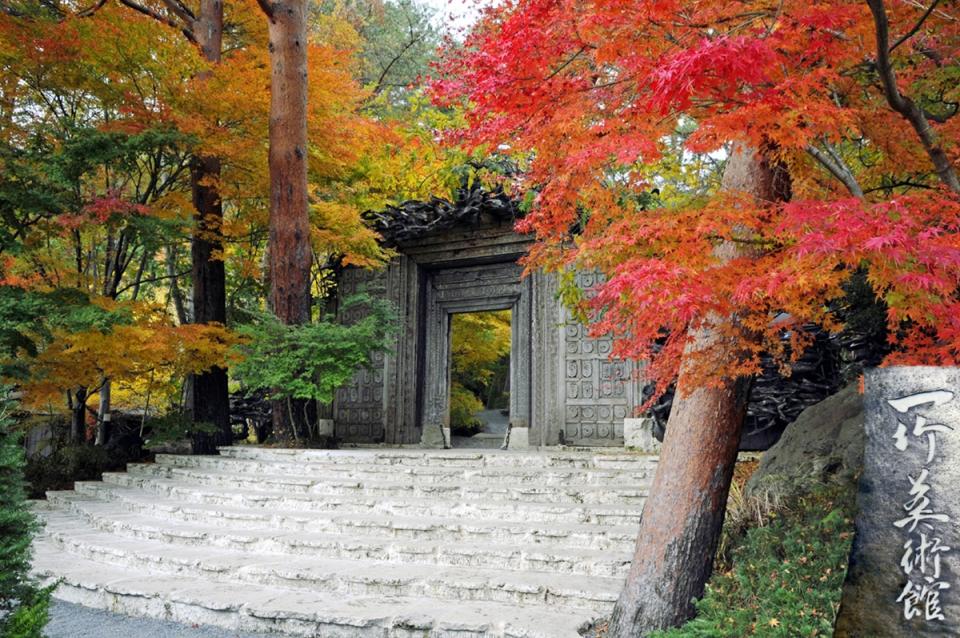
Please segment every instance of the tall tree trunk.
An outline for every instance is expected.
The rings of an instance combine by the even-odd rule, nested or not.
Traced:
[[[97,426],[95,438],[95,445],[102,446],[107,444],[111,435],[111,423],[112,419],[111,408],[111,383],[110,379],[104,379],[99,392],[99,398],[97,418]]]
[[[307,0],[261,0],[260,4],[268,18],[271,59],[271,95],[269,137],[270,209],[269,232],[269,250],[270,292],[273,311],[282,322],[289,325],[305,323],[310,320],[310,273],[312,257],[308,211],[307,167]],[[295,414],[289,414],[284,402],[273,402],[273,437],[287,442],[294,436],[291,427]]]
[[[195,210],[195,230],[192,238],[191,249],[193,288],[193,319],[194,323],[226,322],[226,299],[222,233],[223,211],[219,188],[222,161],[216,157],[201,155],[194,159],[191,168],[192,191]],[[214,367],[192,378],[191,414],[194,422],[212,424],[217,429],[214,434],[195,433],[193,443],[193,453],[205,454],[214,453],[218,445],[228,445],[233,441],[230,423],[227,369]],[[217,65],[221,60],[223,21],[223,0],[202,0],[194,32],[204,58]]]
[[[70,402],[71,418],[71,423],[69,437],[69,442],[75,445],[83,443],[85,438],[87,387],[79,386],[71,397],[68,393],[68,401]]]
[[[710,575],[724,519],[727,498],[735,464],[751,381],[744,377],[724,379],[718,387],[698,387],[685,363],[678,374],[677,395],[668,422],[656,475],[643,512],[633,562],[624,587],[610,621],[611,638],[633,638],[681,624],[694,614],[693,600],[703,595],[705,584]],[[753,149],[737,148],[728,161],[723,178],[723,189],[750,193],[763,203],[790,199],[790,179],[782,165],[769,164]],[[737,321],[737,317],[713,317],[693,335],[684,355],[708,348],[716,348],[733,362],[740,353],[736,343],[725,342],[721,328]],[[734,242],[726,242],[716,248],[720,259],[731,259],[744,253]]]

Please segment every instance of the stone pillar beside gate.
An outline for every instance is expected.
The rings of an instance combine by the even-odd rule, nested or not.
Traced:
[[[499,263],[451,267],[430,272],[426,279],[425,344],[423,431],[422,444],[427,447],[450,446],[450,416],[449,396],[451,381],[451,316],[456,313],[510,309],[512,313],[510,424],[508,439],[511,448],[521,447],[528,438],[530,419],[530,389],[531,307],[532,279],[521,279],[522,267],[514,261]]]

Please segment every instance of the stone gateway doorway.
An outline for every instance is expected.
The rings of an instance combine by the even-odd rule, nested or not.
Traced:
[[[521,279],[522,268],[514,261],[499,263],[444,268],[428,274],[426,313],[426,364],[424,372],[425,400],[422,418],[423,434],[421,442],[431,445],[439,428],[445,446],[451,446],[450,418],[452,318],[454,314],[507,309],[511,311],[510,388],[508,434],[517,435],[516,428],[522,428],[527,435],[531,417],[531,402],[530,398],[532,329],[530,281]]]
[[[558,445],[623,446],[623,419],[632,415],[641,402],[641,379],[633,362],[609,360],[610,340],[589,338],[586,328],[571,318],[559,302],[557,277],[540,273],[525,274],[519,260],[526,254],[533,238],[515,233],[516,210],[503,194],[480,192],[476,198],[467,200],[421,232],[391,232],[390,208],[378,228],[398,255],[380,272],[347,267],[340,275],[338,293],[341,299],[362,290],[388,299],[397,310],[400,326],[392,351],[376,358],[373,370],[361,370],[349,384],[338,391],[334,405],[336,436],[345,442],[398,444],[449,447],[450,337],[452,315],[459,313],[509,309],[511,313],[509,448]],[[576,273],[576,282],[587,291],[598,282],[593,273]],[[408,209],[392,213],[410,216]]]
[[[450,444],[451,448],[494,449],[503,446],[509,425],[509,407],[511,372],[512,329],[513,325],[511,309],[455,313],[451,316],[449,405],[450,419]]]

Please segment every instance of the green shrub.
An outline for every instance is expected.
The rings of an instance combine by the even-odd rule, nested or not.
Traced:
[[[172,443],[189,439],[197,434],[214,435],[218,432],[218,427],[209,422],[195,421],[189,415],[174,409],[166,413],[146,420],[145,438],[142,446],[148,449],[157,448]]]
[[[39,587],[29,576],[31,556],[31,540],[39,525],[28,508],[24,486],[23,470],[24,466],[23,450],[12,430],[9,414],[10,404],[3,398],[0,410],[0,638],[40,638],[48,617],[48,607],[51,589]],[[5,388],[0,390],[5,397]]]
[[[75,481],[101,480],[103,472],[122,470],[130,459],[118,457],[111,451],[99,446],[80,444],[60,447],[51,455],[44,457],[39,456],[28,459],[25,469],[25,477],[29,484],[29,493],[31,498],[43,498],[48,490],[59,490],[72,489]]]
[[[774,638],[832,636],[853,535],[854,493],[848,486],[821,486],[808,495],[785,503],[775,511],[767,513],[761,523],[750,528],[738,538],[730,539],[730,565],[719,561],[702,600],[697,602],[697,617],[680,628],[651,634],[651,638],[741,638],[745,636],[760,636]]]
[[[350,381],[358,369],[371,367],[373,354],[387,350],[396,330],[396,314],[390,303],[359,293],[342,302],[341,312],[346,316],[360,315],[353,322],[342,322],[331,316],[325,316],[316,321],[300,325],[285,325],[270,314],[255,314],[253,322],[241,326],[236,330],[245,340],[233,349],[239,361],[231,367],[231,376],[239,381],[247,392],[263,392],[267,399],[286,402],[294,436],[298,437],[298,429],[309,433],[311,428],[304,402],[309,400],[324,403],[332,401],[336,390]],[[301,407],[295,410],[293,401],[301,401]],[[301,409],[304,423],[298,423]]]
[[[474,393],[457,382],[453,382],[451,386],[450,399],[450,425],[452,433],[459,436],[471,436],[481,431],[484,423],[475,417],[476,412],[483,410],[484,406]]]

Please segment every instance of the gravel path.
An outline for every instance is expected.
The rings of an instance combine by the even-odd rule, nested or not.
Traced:
[[[456,448],[489,449],[498,449],[502,444],[509,424],[509,416],[502,414],[501,410],[485,410],[477,412],[475,416],[485,424],[480,434],[471,437],[451,436],[451,447]]]
[[[208,626],[187,625],[171,622],[115,614],[60,601],[53,599],[50,611],[50,621],[45,630],[46,638],[269,638],[263,634],[255,634],[232,631]],[[275,633],[271,638],[279,638]]]

